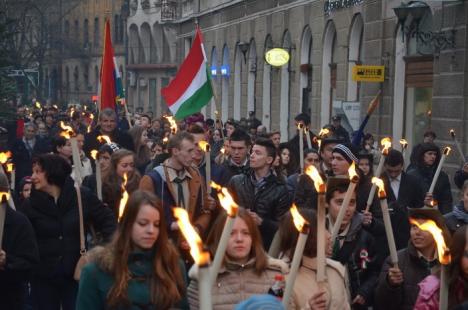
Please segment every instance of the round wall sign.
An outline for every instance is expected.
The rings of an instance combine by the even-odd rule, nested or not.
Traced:
[[[288,62],[290,58],[290,56],[287,50],[280,48],[274,48],[270,50],[268,50],[265,54],[265,59],[267,63],[273,66],[278,67],[282,66]]]

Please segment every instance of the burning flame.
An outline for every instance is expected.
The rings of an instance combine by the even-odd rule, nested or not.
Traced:
[[[9,151],[5,152],[0,153],[0,164],[5,164],[8,160],[10,157],[11,159],[12,153]]]
[[[199,141],[198,144],[199,146],[203,151],[208,152],[210,151],[210,147],[209,143],[203,140]]]
[[[99,142],[104,143],[104,142],[108,144],[111,144],[111,138],[110,140],[109,136],[105,135],[101,135],[97,137],[97,139]]]
[[[454,139],[455,137],[455,133],[454,129],[451,129],[450,132],[451,137]]]
[[[383,199],[386,198],[386,194],[384,186],[384,183],[382,179],[375,177],[372,178],[372,183],[376,185],[377,186],[379,190],[378,195],[378,197]]]
[[[305,226],[309,224],[302,216],[299,212],[295,204],[293,203],[290,209],[291,215],[292,215],[294,224],[296,228],[299,232],[303,232]]]
[[[70,117],[72,117],[74,112],[75,112],[75,109],[72,107],[70,110]]]
[[[37,101],[35,102],[35,106],[37,109],[41,109],[42,108],[41,104]]]
[[[387,154],[389,149],[391,148],[392,144],[391,139],[388,137],[386,137],[381,140],[381,144],[383,148],[382,150],[382,154],[386,155]]]
[[[210,184],[211,187],[218,191],[221,191],[222,190],[222,186],[218,184],[213,181],[211,181]]]
[[[98,151],[96,150],[91,150],[90,154],[93,159],[96,160],[97,158]]]
[[[166,144],[167,144],[169,139],[167,138],[169,137],[165,137],[164,139],[163,137],[163,143]]]
[[[129,198],[129,195],[125,188],[127,183],[127,175],[125,172],[123,176],[124,181],[121,186],[122,190],[123,190],[123,194],[119,204],[119,213],[118,217],[119,221],[123,215],[125,208],[127,202]]]
[[[220,151],[224,156],[225,152],[225,148],[223,146],[220,150]]]
[[[87,133],[90,133],[91,131],[91,124],[89,124],[87,128]]]
[[[352,182],[357,182],[359,179],[359,177],[356,171],[356,166],[354,162],[354,160],[348,170],[349,177]]]
[[[220,193],[219,191],[217,196],[218,196],[221,206],[226,210],[227,214],[231,217],[235,217],[239,208],[239,206],[237,205],[228,191],[226,187],[222,187]]]
[[[182,208],[174,208],[173,213],[175,218],[176,216],[178,225],[187,242],[189,243],[191,255],[197,265],[201,265],[209,263],[209,253],[203,250],[203,244],[201,238],[191,224],[189,218],[189,216],[186,210]]]
[[[325,188],[325,184],[323,180],[315,166],[311,165],[306,169],[305,173],[313,180],[314,184],[315,187],[318,193],[323,193],[326,191]]]
[[[8,192],[0,192],[0,202],[8,201],[10,198],[10,193]],[[3,200],[4,199],[6,200]]]
[[[322,128],[319,133],[318,136],[322,138],[324,136],[328,135],[330,132],[328,128]]]
[[[408,144],[408,142],[404,139],[400,139],[399,142],[402,146],[404,150],[407,146]]]
[[[430,232],[436,242],[438,254],[438,258],[440,263],[446,265],[451,262],[451,258],[448,247],[445,242],[442,231],[433,220],[424,220],[421,225],[416,219],[410,218],[409,220],[411,224],[415,225],[421,230]]]
[[[60,134],[60,136],[67,138],[65,139],[70,139],[70,138],[74,133],[73,128],[71,126],[65,125],[63,121],[60,122],[60,126],[63,130]]]
[[[451,148],[449,147],[445,147],[443,151],[443,155],[448,156],[450,154],[451,150]]]
[[[7,166],[7,172],[11,173],[12,172],[14,168],[14,164],[12,163],[8,163]]]
[[[58,110],[58,106],[57,105],[53,105],[53,108]]]
[[[430,206],[433,207],[433,208],[438,206],[438,201],[434,199],[433,198],[430,202]]]
[[[297,125],[297,129],[300,130],[304,128],[304,125],[302,123],[298,123]]]
[[[177,128],[178,130],[177,124],[173,117],[171,116],[165,116],[165,118],[169,121],[170,125],[171,131],[172,134],[176,134],[177,132]]]

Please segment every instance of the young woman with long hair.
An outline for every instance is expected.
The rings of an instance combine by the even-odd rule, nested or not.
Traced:
[[[155,196],[148,192],[138,190],[131,195],[127,204],[117,232],[112,242],[106,246],[93,249],[89,254],[92,262],[82,270],[77,301],[77,310],[110,309],[168,309],[173,307],[177,308],[188,309],[185,297],[184,265],[180,260],[176,249],[168,237],[163,209]]]
[[[107,175],[103,180],[103,185],[102,189],[103,193],[103,202],[107,204],[112,209],[117,216],[118,212],[118,208],[122,196],[122,185],[124,181],[124,174],[127,178],[125,189],[130,194],[138,189],[139,182],[141,177],[137,170],[135,168],[135,157],[133,152],[125,149],[121,149],[114,152],[111,157],[111,164],[110,169]]]
[[[260,232],[256,223],[246,210],[239,210],[226,251],[222,266],[215,282],[212,286],[212,293],[213,309],[233,309],[235,305],[253,295],[260,294],[266,294],[275,281],[275,275],[286,273],[288,269],[287,265],[280,260],[269,258],[264,250]],[[226,218],[226,215],[219,217],[208,237],[207,243],[212,254],[216,251]],[[188,291],[188,296],[191,309],[199,309],[198,293],[197,272],[196,265],[190,270],[189,275],[192,279]]]
[[[151,159],[151,153],[147,143],[148,143],[148,133],[145,127],[139,126],[133,126],[129,131],[130,136],[132,137],[135,148],[135,165],[138,170],[140,174],[144,174],[146,166],[150,163]]]

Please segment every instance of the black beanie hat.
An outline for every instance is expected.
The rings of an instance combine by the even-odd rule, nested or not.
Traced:
[[[348,143],[343,143],[345,144],[339,144],[335,146],[332,152],[341,154],[350,165],[353,161],[356,165],[358,161],[357,155],[358,153],[357,151],[353,145]]]

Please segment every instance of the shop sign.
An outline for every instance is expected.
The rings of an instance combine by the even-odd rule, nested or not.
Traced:
[[[363,65],[354,65],[352,75],[353,81],[366,82],[384,82],[385,66]]]

